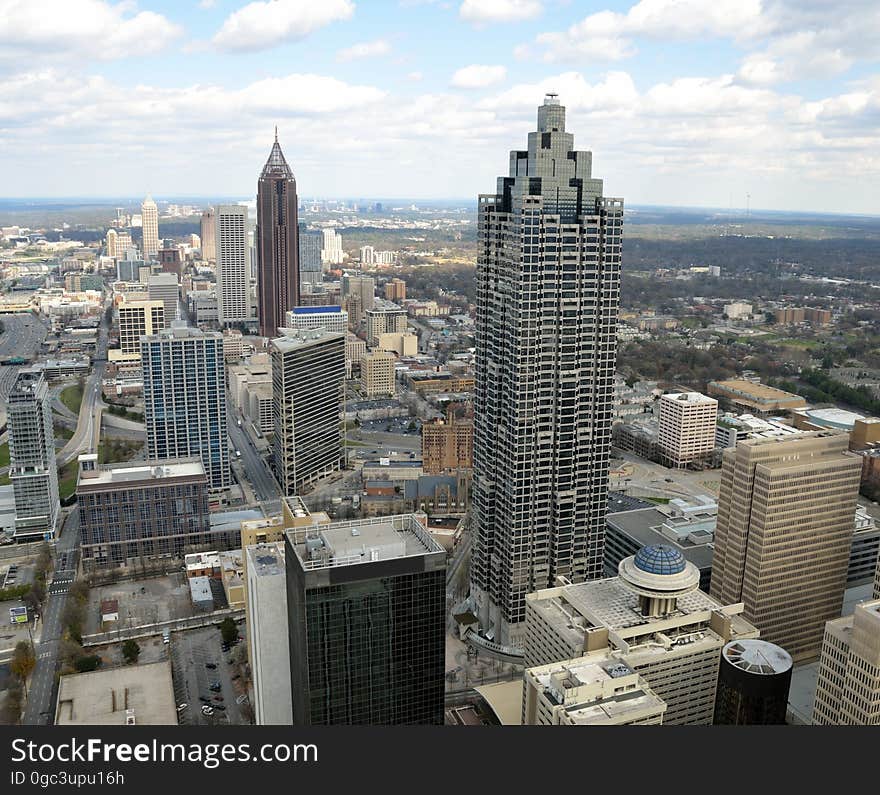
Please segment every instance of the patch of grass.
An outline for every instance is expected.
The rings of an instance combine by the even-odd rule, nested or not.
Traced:
[[[58,439],[68,440],[72,438],[74,431],[63,424],[57,421],[53,423],[53,429],[55,438]]]
[[[79,413],[83,397],[83,384],[77,383],[63,389],[60,394],[60,400],[67,408],[75,414]]]
[[[672,498],[664,497],[648,496],[644,498],[648,501],[653,502],[657,504],[668,504]]]
[[[75,493],[78,473],[78,460],[75,458],[59,469],[58,477],[59,481],[59,495],[62,500],[69,498]]]
[[[0,444],[0,467],[5,467],[9,466],[10,462],[9,444],[7,443]]]
[[[105,439],[99,443],[98,452],[98,457],[99,463],[121,463],[129,460],[143,447],[143,443],[136,441],[132,441],[109,439]]]

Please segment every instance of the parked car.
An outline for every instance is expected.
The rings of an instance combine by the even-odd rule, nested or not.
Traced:
[[[217,668],[217,665],[214,663],[210,663],[210,662],[205,664],[205,667],[212,670]]]

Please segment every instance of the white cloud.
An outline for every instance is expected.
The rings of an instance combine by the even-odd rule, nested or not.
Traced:
[[[380,39],[378,40],[358,43],[350,47],[340,50],[337,54],[337,60],[342,61],[349,61],[357,59],[381,56],[391,53],[391,44],[386,40]]]
[[[354,12],[354,4],[348,0],[323,0],[319,3],[305,2],[298,0],[267,0],[250,3],[231,14],[213,38],[213,43],[219,48],[225,50],[242,51],[266,49],[287,42],[301,40],[314,31],[331,23],[350,19]]]
[[[52,0],[0,0],[0,61],[52,61],[71,55],[86,55],[93,58],[106,59],[153,54],[163,49],[182,33],[182,29],[164,16],[150,11],[134,12],[131,2],[110,3],[103,0],[65,0],[59,3]]]
[[[407,78],[409,81],[416,82],[423,80],[424,74],[420,71],[413,71],[407,74]]]
[[[534,18],[542,12],[543,8],[542,3],[537,0],[464,0],[460,6],[459,13],[462,18],[470,22],[479,24],[493,22],[499,22],[520,21]]]
[[[484,88],[502,81],[505,79],[507,71],[505,67],[500,65],[484,65],[474,64],[458,69],[454,74],[451,81],[452,86],[459,88],[470,89]]]
[[[209,9],[215,6],[217,0],[200,0],[199,7],[203,9]]]

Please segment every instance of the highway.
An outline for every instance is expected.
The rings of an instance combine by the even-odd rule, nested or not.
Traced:
[[[98,438],[100,434],[100,416],[96,416],[104,406],[101,397],[101,388],[105,370],[108,340],[106,316],[102,316],[102,320],[99,329],[96,351],[91,372],[85,383],[82,402],[80,408],[77,427],[75,433],[57,456],[57,463],[60,468],[83,452],[96,452]]]
[[[70,586],[76,574],[79,538],[79,520],[78,509],[74,508],[67,518],[56,546],[55,570],[47,590],[40,641],[36,649],[36,665],[30,681],[22,722],[27,725],[53,724],[57,684],[55,680],[63,614]]]
[[[281,488],[267,464],[254,446],[243,427],[239,427],[237,422],[240,418],[231,403],[227,402],[227,418],[229,440],[232,448],[232,460],[238,462],[243,468],[254,491],[256,498],[259,502],[277,499],[281,492]],[[242,452],[240,457],[235,456],[235,450]]]

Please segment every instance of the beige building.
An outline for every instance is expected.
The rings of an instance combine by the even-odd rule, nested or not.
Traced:
[[[425,474],[438,474],[448,470],[467,469],[473,468],[473,422],[472,418],[456,419],[454,409],[450,408],[447,412],[446,419],[423,423],[421,431],[422,439],[422,452],[423,470]]]
[[[346,377],[351,379],[353,370],[355,364],[359,366],[361,357],[366,353],[366,345],[365,341],[350,333],[346,334],[345,351]]]
[[[403,334],[407,328],[407,311],[396,304],[377,298],[373,307],[365,310],[367,341],[368,346],[377,346],[382,334],[389,333]]]
[[[715,442],[718,401],[696,392],[663,394],[659,402],[659,422],[658,447],[662,462],[667,466],[675,468],[682,468],[695,461],[705,458],[714,448]]]
[[[644,679],[623,663],[612,660],[604,663],[584,657],[576,660],[553,663],[528,669],[524,673],[523,725],[661,725],[667,706],[648,686]]]
[[[806,433],[782,439],[746,439],[724,452],[710,594],[724,603],[744,602],[744,615],[760,629],[762,638],[783,647],[796,662],[818,657],[825,622],[840,616],[847,574],[862,459],[848,450],[848,434],[837,430]]]
[[[417,356],[418,352],[418,336],[413,333],[384,333],[379,336],[378,348],[383,350],[392,351],[403,357]]]
[[[394,353],[383,350],[374,350],[361,355],[360,364],[361,390],[366,397],[393,396],[395,391],[395,365],[397,358]]]
[[[659,545],[642,548],[637,555],[622,559],[617,577],[559,586],[526,595],[525,662],[527,670],[565,660],[608,668],[620,664],[640,676],[647,688],[667,705],[662,722],[673,725],[712,724],[721,650],[729,640],[758,637],[758,630],[740,616],[742,604],[720,602],[699,590],[699,570],[673,547]],[[533,713],[526,694],[523,712],[524,719]]]
[[[245,389],[246,398],[245,413],[250,421],[262,434],[267,435],[272,434],[274,425],[273,404],[273,387],[271,383],[248,383]]]
[[[228,392],[232,403],[235,409],[242,413],[246,413],[248,397],[247,391],[248,387],[263,384],[272,385],[272,369],[271,362],[262,364],[251,363],[242,365],[232,365],[227,368]]]
[[[855,605],[853,615],[827,622],[823,640],[813,716],[813,725],[843,725],[880,726],[880,598]]]
[[[162,300],[132,301],[125,300],[118,306],[119,318],[119,349],[122,358],[140,358],[140,336],[145,335],[152,335],[158,333],[164,326],[165,309]]]
[[[762,384],[742,379],[733,379],[724,381],[712,381],[708,383],[707,390],[709,395],[728,400],[735,407],[744,412],[748,412],[761,417],[766,417],[769,413],[805,407],[807,405],[805,399],[799,395]]]
[[[156,203],[149,194],[141,205],[142,213],[143,253],[145,260],[154,257],[158,254],[159,244],[158,209]]]
[[[159,662],[139,664],[64,676],[60,678],[54,725],[113,726],[136,725],[177,725],[177,712],[175,703],[170,659]]]
[[[402,301],[406,299],[406,282],[403,280],[398,278],[394,278],[384,284],[384,291],[386,300],[397,302]]]

